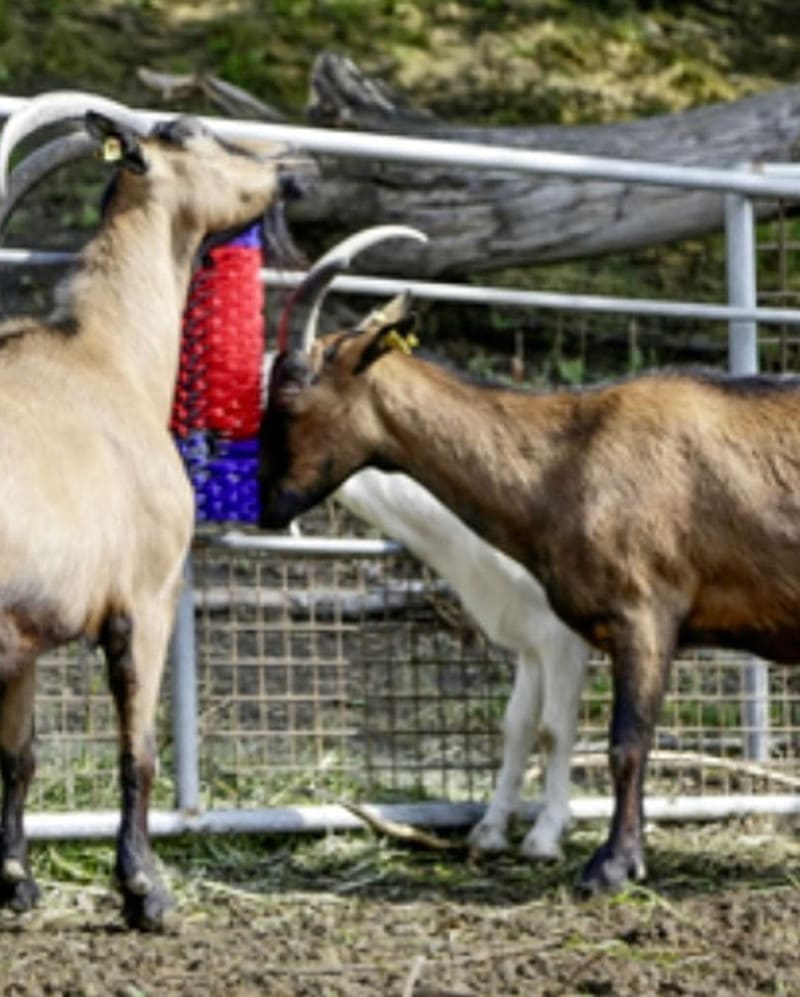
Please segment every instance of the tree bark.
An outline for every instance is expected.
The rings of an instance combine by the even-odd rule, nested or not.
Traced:
[[[395,242],[387,250],[370,252],[370,269],[423,276],[463,275],[513,266],[605,254],[718,231],[723,221],[723,196],[719,193],[490,171],[336,158],[322,161],[322,177],[309,198],[293,210],[293,228],[302,237],[304,229],[313,244],[373,223],[398,222],[422,228],[432,240],[427,247]],[[800,158],[800,86],[789,86],[733,102],[711,105],[690,111],[619,123],[575,126],[485,127],[449,125],[403,100],[382,81],[368,78],[351,61],[323,52],[313,66],[308,116],[314,124],[372,131],[690,165],[722,167],[745,161],[791,161]],[[760,213],[774,212],[774,205],[763,204]]]

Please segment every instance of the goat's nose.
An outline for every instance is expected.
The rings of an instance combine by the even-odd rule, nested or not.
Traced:
[[[286,356],[281,371],[281,382],[292,382],[298,384],[305,384],[309,378],[308,360],[305,354],[299,351],[293,351]]]

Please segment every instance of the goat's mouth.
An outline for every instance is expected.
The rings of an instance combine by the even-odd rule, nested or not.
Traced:
[[[265,529],[278,530],[287,528],[294,519],[309,508],[309,504],[300,493],[290,490],[267,493],[266,497],[262,492],[258,518],[258,524],[260,528]]]
[[[340,483],[332,484],[327,481],[307,488],[286,486],[270,483],[281,479],[272,478],[266,480],[262,477],[259,489],[259,527],[267,529],[284,529],[297,517],[315,507],[329,497]]]

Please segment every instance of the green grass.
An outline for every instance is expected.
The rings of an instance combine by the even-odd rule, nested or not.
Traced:
[[[250,835],[185,835],[153,843],[168,882],[188,913],[226,893],[254,906],[269,904],[276,895],[306,891],[367,897],[382,896],[397,902],[435,897],[456,902],[480,902],[481,898],[513,903],[549,895],[554,903],[570,894],[584,864],[605,833],[602,824],[578,825],[568,837],[564,864],[534,864],[522,861],[513,854],[479,861],[469,859],[461,833],[452,835],[453,851],[444,853],[406,846],[368,831],[284,836]],[[675,904],[688,895],[700,896],[727,888],[760,891],[796,890],[800,879],[800,844],[780,823],[762,818],[691,826],[660,825],[648,831],[650,884],[629,886],[617,895],[592,901],[602,907],[624,907],[636,912],[640,924],[665,911],[679,917]],[[45,886],[70,898],[85,890],[108,893],[114,858],[113,843],[33,842],[32,853],[35,874]]]

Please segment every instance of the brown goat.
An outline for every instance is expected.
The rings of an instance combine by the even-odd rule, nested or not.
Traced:
[[[57,94],[35,98],[9,119],[0,142],[0,172],[3,176],[14,143],[43,126],[85,114],[87,133],[78,138],[77,152],[101,148],[115,164],[100,230],[86,246],[53,323],[14,318],[0,327],[0,444],[5,470],[0,488],[0,766],[3,786],[0,850],[0,903],[27,910],[39,894],[30,870],[23,828],[24,799],[34,770],[33,703],[36,659],[42,652],[81,636],[103,647],[119,720],[121,805],[116,864],[128,924],[142,928],[159,927],[170,900],[157,874],[148,842],[148,804],[156,763],[154,718],[173,609],[193,525],[193,494],[167,426],[177,371],[182,312],[195,255],[207,235],[241,228],[264,214],[279,199],[282,183],[279,159],[266,160],[218,141],[190,118],[159,125],[148,135],[139,117],[118,104],[89,95]],[[62,157],[49,146],[30,155],[12,175],[4,213]]]
[[[654,374],[599,388],[534,396],[512,390],[478,386],[396,347],[411,324],[407,298],[398,298],[366,318],[355,331],[328,334],[306,351],[285,351],[274,364],[263,426],[262,525],[278,528],[335,490],[354,471],[367,466],[404,471],[426,487],[482,537],[522,563],[541,582],[554,609],[568,625],[611,656],[614,694],[610,731],[610,760],[616,806],[607,840],[590,859],[580,879],[586,891],[612,888],[645,875],[642,835],[642,791],[646,760],[671,660],[679,646],[708,645],[745,649],[779,661],[800,660],[800,381],[672,373]]]

